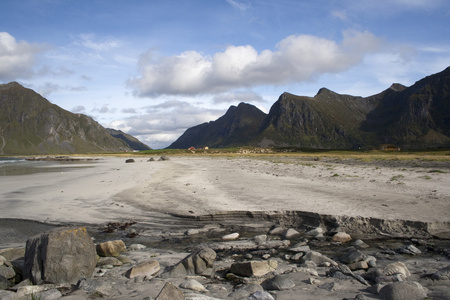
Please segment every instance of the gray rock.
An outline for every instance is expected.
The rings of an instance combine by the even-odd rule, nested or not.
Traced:
[[[338,290],[341,289],[341,286],[335,282],[330,282],[332,283],[326,283],[322,285],[319,286],[319,288],[324,289],[328,291],[333,292]]]
[[[327,266],[328,264],[336,266],[337,264],[335,261],[320,253],[315,251],[309,251],[311,252],[307,252],[302,258],[303,261],[312,261],[318,265],[316,266]]]
[[[122,266],[123,264],[120,260],[114,257],[100,257],[99,261],[98,261],[96,266],[99,267],[105,266],[107,265],[118,266]]]
[[[274,235],[283,235],[285,231],[286,230],[281,227],[276,227],[269,231],[269,234]]]
[[[431,275],[431,278],[435,280],[450,280],[450,264],[449,266],[439,269],[438,271]]]
[[[166,277],[182,277],[190,275],[212,276],[214,273],[213,265],[217,255],[215,251],[209,248],[204,248],[188,256],[177,264],[168,272],[163,274]]]
[[[398,249],[397,248],[397,252],[404,254],[415,255],[420,255],[422,253],[420,249],[419,249],[413,245],[409,245],[402,247]]]
[[[6,278],[4,276],[0,275],[0,290],[4,290],[10,287],[11,285],[10,281]],[[0,299],[4,299],[2,298],[0,298]]]
[[[77,288],[85,291],[91,294],[95,294],[94,293],[105,296],[109,296],[112,291],[111,287],[111,283],[109,283],[104,281],[100,281],[89,278],[85,279],[81,279],[77,284]]]
[[[40,293],[39,294],[37,297],[38,299],[45,300],[56,300],[62,297],[62,293],[58,290],[56,289],[52,289],[50,290],[44,291]]]
[[[255,261],[237,262],[232,264],[230,268],[230,272],[237,275],[241,276],[250,277],[254,276],[255,277],[260,277],[265,275],[270,272],[275,271],[277,267],[277,262],[273,260],[267,261]]]
[[[283,235],[284,239],[292,239],[299,236],[300,234],[297,230],[290,228],[286,230]]]
[[[240,233],[234,232],[236,233],[231,233],[224,236],[222,236],[222,240],[227,241],[234,240],[238,239],[240,235],[238,234]]]
[[[159,160],[160,161],[167,161],[171,159],[167,156],[164,155],[160,157]]]
[[[5,300],[16,300],[18,299],[16,293],[10,291],[2,290],[0,288],[0,299]]]
[[[363,261],[366,257],[366,255],[359,250],[353,248],[348,251],[340,257],[340,260],[345,263],[348,264],[357,263],[355,262]]]
[[[427,295],[423,288],[419,283],[409,282],[394,282],[383,287],[380,291],[380,297],[386,300],[402,300],[406,299],[411,300],[423,300]]]
[[[289,251],[298,253],[299,252],[303,252],[303,253],[311,251],[310,247],[307,245],[303,245],[305,246],[300,246],[289,248]]]
[[[133,159],[126,159],[125,163],[133,163],[136,161]]]
[[[256,236],[253,238],[256,243],[262,243],[267,241],[267,235],[263,234],[264,235],[260,235]]]
[[[273,296],[268,292],[264,291],[256,291],[247,298],[250,300],[275,300]]]
[[[276,276],[267,280],[262,283],[262,286],[267,290],[287,290],[292,289],[294,286],[295,288],[295,284],[292,280],[285,276],[279,275]]]
[[[174,285],[170,282],[167,282],[161,290],[155,299],[156,300],[183,300],[184,296],[182,292]]]
[[[369,248],[369,245],[367,244],[363,241],[359,239],[355,240],[352,244],[354,246],[359,249],[364,249]]]
[[[318,228],[315,228],[306,232],[305,235],[307,236],[316,237],[320,235],[323,235],[324,231],[321,227],[316,227]]]
[[[246,298],[250,296],[252,294],[256,292],[260,292],[263,291],[263,287],[259,284],[247,284],[234,291],[234,292],[228,295],[229,298],[236,299]]]
[[[207,291],[205,287],[200,283],[194,279],[190,279],[186,281],[182,283],[181,283],[179,287],[186,289],[187,289],[198,292],[202,292]]]
[[[39,284],[45,281],[53,283],[77,283],[80,278],[84,278],[91,277],[96,266],[97,256],[95,246],[85,228],[84,227],[74,228],[58,228],[32,237],[26,242],[25,263],[25,278],[30,278],[34,284]]]
[[[2,265],[1,267],[0,265],[0,276],[2,276],[6,278],[7,279],[11,279],[15,277],[16,276],[16,272],[15,272],[13,267],[11,266]]]
[[[386,276],[400,274],[404,275],[406,277],[410,276],[411,274],[410,272],[404,263],[400,262],[393,262],[395,263],[391,263],[386,266],[385,267],[382,273]]]
[[[126,271],[125,275],[126,277],[131,279],[139,276],[143,276],[149,278],[154,275],[160,271],[160,266],[158,261],[154,260],[149,260],[151,261],[145,261],[140,263]]]
[[[21,258],[23,258],[25,254],[25,248],[8,248],[0,250],[0,255],[10,261],[15,260]]]

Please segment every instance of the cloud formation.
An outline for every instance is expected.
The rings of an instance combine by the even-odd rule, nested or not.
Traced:
[[[208,109],[199,107],[185,101],[171,100],[156,105],[144,107],[143,113],[114,121],[107,125],[108,127],[120,130],[136,137],[154,149],[159,149],[167,147],[174,141],[188,128],[208,121],[215,120],[223,114],[225,110]]]
[[[35,73],[33,69],[35,62],[36,55],[45,50],[46,47],[42,45],[30,44],[24,41],[16,41],[15,37],[6,32],[0,32],[0,80],[9,81],[21,78],[31,78]]]
[[[341,43],[309,35],[291,35],[280,41],[276,46],[277,51],[265,50],[258,52],[253,46],[228,46],[225,51],[208,56],[196,51],[187,51],[175,56],[153,59],[151,52],[143,56],[139,62],[140,76],[129,81],[136,94],[142,97],[157,97],[161,95],[197,95],[230,91],[238,88],[265,85],[278,85],[295,82],[300,82],[312,80],[325,73],[335,73],[347,70],[361,62],[366,54],[379,50],[382,40],[369,32],[345,31]]]

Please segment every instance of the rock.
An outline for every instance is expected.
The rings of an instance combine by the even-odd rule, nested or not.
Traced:
[[[95,246],[84,227],[72,228],[58,228],[32,237],[26,242],[25,263],[25,278],[30,278],[34,284],[39,284],[45,281],[53,283],[77,283],[80,278],[91,277],[96,266],[97,258]]]
[[[11,285],[10,281],[6,278],[4,276],[0,275],[0,291],[3,290],[4,290],[10,287]],[[0,299],[4,299],[2,298],[0,298]]]
[[[449,266],[439,269],[438,271],[431,275],[431,278],[434,280],[450,280],[450,264]]]
[[[5,300],[16,300],[18,299],[16,293],[10,291],[2,290],[0,287],[0,299]],[[1,285],[1,281],[0,283]]]
[[[192,290],[198,292],[203,292],[208,290],[202,285],[202,284],[197,281],[193,279],[191,279],[181,283],[179,287],[186,289]]]
[[[257,243],[263,243],[267,241],[267,235],[263,234],[264,235],[259,235],[254,237],[253,240]]]
[[[286,230],[281,227],[276,227],[272,229],[269,232],[270,235],[283,235],[283,234],[285,231]]]
[[[248,297],[248,300],[275,300],[272,295],[268,292],[264,291],[256,291]]]
[[[296,237],[300,236],[300,234],[297,230],[290,228],[288,229],[284,232],[283,237],[285,239],[292,239]]]
[[[290,248],[289,251],[298,253],[299,252],[304,252],[302,253],[310,252],[311,250],[309,246],[307,245],[303,246],[294,247]]]
[[[265,275],[270,272],[274,271],[277,267],[277,262],[272,260],[267,261],[257,261],[237,262],[232,264],[230,268],[230,272],[240,276],[250,277],[254,276],[255,277],[260,277]]]
[[[160,271],[160,266],[158,261],[154,260],[149,260],[151,261],[145,261],[140,263],[126,271],[125,276],[130,279],[140,276],[146,277],[149,278],[154,275]]]
[[[411,282],[394,282],[383,287],[380,291],[380,297],[386,300],[402,300],[406,299],[411,300],[423,300],[427,295],[423,288],[419,283]]]
[[[214,273],[213,265],[217,255],[215,251],[209,248],[204,248],[188,256],[173,267],[170,271],[165,274],[165,276],[174,277],[183,277],[187,275],[191,275],[212,276]]]
[[[331,241],[333,242],[337,242],[344,243],[351,241],[352,239],[350,235],[344,232],[338,232],[333,236]]]
[[[161,290],[155,299],[156,300],[184,300],[184,296],[182,292],[174,285],[170,282],[167,282]]]
[[[138,244],[133,244],[131,245],[127,248],[131,251],[137,251],[142,250],[148,248],[144,245]]]
[[[107,265],[117,266],[121,266],[124,264],[120,260],[114,257],[100,257],[99,261],[97,263],[96,267],[101,267]]]
[[[228,298],[237,299],[246,298],[250,296],[252,294],[256,292],[261,292],[263,291],[263,287],[259,284],[248,284],[241,287],[239,288],[232,293],[228,295]]]
[[[356,240],[351,244],[354,246],[359,249],[364,249],[369,248],[369,245],[367,244],[363,241],[359,239],[357,240]]]
[[[171,159],[167,156],[164,156],[164,155],[160,157],[159,160],[160,161],[167,161]]]
[[[343,255],[340,258],[341,261],[347,264],[350,264],[362,261],[366,258],[366,255],[360,251],[356,249],[353,248],[348,251]]]
[[[127,256],[121,255],[118,257],[117,258],[122,264],[123,265],[130,264],[134,262],[129,258]]]
[[[338,290],[341,289],[341,286],[335,282],[330,282],[332,283],[326,283],[322,285],[319,286],[319,288],[324,289],[328,291],[333,292]]]
[[[62,293],[59,290],[55,289],[49,289],[51,290],[44,291],[38,294],[37,299],[48,300],[56,300],[61,298],[62,297]]]
[[[1,267],[0,265],[0,276],[2,276],[9,280],[10,279],[14,278],[16,275],[16,273],[13,267],[11,266],[2,265]]]
[[[152,157],[148,159],[147,162],[155,161],[156,160]]]
[[[348,266],[352,271],[357,270],[367,270],[369,267],[367,263],[368,262],[363,261],[359,261],[348,265]]]
[[[230,233],[232,234],[228,234],[222,237],[222,240],[227,241],[231,240],[235,240],[239,238],[239,233]]]
[[[363,294],[359,294],[353,299],[356,300],[368,300],[368,298]]]
[[[265,290],[286,290],[291,289],[296,286],[295,285],[295,284],[292,280],[285,276],[279,275],[276,276],[265,281],[262,284]]]
[[[0,250],[0,255],[10,261],[25,257],[25,248],[8,248]]]
[[[0,255],[0,266],[6,265],[8,267],[12,266],[10,261],[4,257]]]
[[[320,227],[316,227],[318,228],[315,228],[306,232],[305,235],[307,236],[316,237],[322,235],[323,237],[324,230]]]
[[[291,256],[290,259],[290,260],[295,261],[299,261],[304,255],[304,253],[302,252],[298,252],[300,253],[296,253],[296,254]]]
[[[121,240],[116,240],[112,241],[109,241],[98,244],[97,244],[96,248],[97,252],[98,255],[104,257],[117,257],[122,253],[126,251],[126,247],[123,241]]]
[[[124,162],[127,163],[133,163],[136,161],[133,159],[128,159]]]
[[[378,283],[387,283],[401,281],[406,281],[406,277],[402,274],[394,274],[396,275],[380,276],[376,277],[375,282]]]
[[[107,282],[95,280],[90,278],[85,278],[87,279],[81,279],[77,284],[77,288],[81,290],[87,291],[90,294],[96,294],[102,298],[105,296],[109,296],[112,291],[111,285],[112,284]]]
[[[318,265],[316,266],[326,266],[327,263],[332,265],[334,266],[338,265],[336,262],[326,256],[321,254],[321,253],[314,251],[309,251],[311,252],[307,252],[302,258],[303,261],[312,261]]]
[[[404,275],[406,277],[410,276],[411,274],[410,272],[404,263],[400,262],[393,262],[395,263],[391,263],[386,266],[385,267],[382,273],[386,276],[400,274]]]
[[[373,256],[367,256],[364,261],[368,264],[368,266],[372,268],[376,267],[376,265],[377,259]]]
[[[398,253],[413,255],[418,255],[422,253],[418,248],[413,245],[409,245],[402,247],[398,249],[397,250]]]

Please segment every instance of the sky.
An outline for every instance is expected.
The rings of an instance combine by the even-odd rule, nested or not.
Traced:
[[[0,0],[0,84],[15,81],[34,90],[51,102],[71,112],[89,115],[102,125],[129,133],[154,149],[166,148],[190,127],[215,120],[224,114],[231,105],[237,106],[240,102],[250,103],[267,113],[283,92],[313,97],[321,87],[325,87],[338,93],[364,97],[376,94],[388,88],[393,82],[409,86],[426,76],[439,72],[450,66],[450,0],[149,0]]]

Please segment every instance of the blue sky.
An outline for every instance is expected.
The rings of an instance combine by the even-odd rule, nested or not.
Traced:
[[[177,139],[187,128],[216,119],[225,113],[229,106],[245,102],[255,105],[266,112],[284,91],[313,97],[321,87],[326,87],[338,93],[365,96],[373,95],[387,88],[394,82],[409,86],[425,76],[442,71],[450,65],[450,0],[319,0],[315,1],[295,0],[132,0],[0,0],[0,83],[15,81],[38,92],[51,102],[69,111],[87,114],[104,126],[122,130],[135,136],[153,148],[164,148]]]

